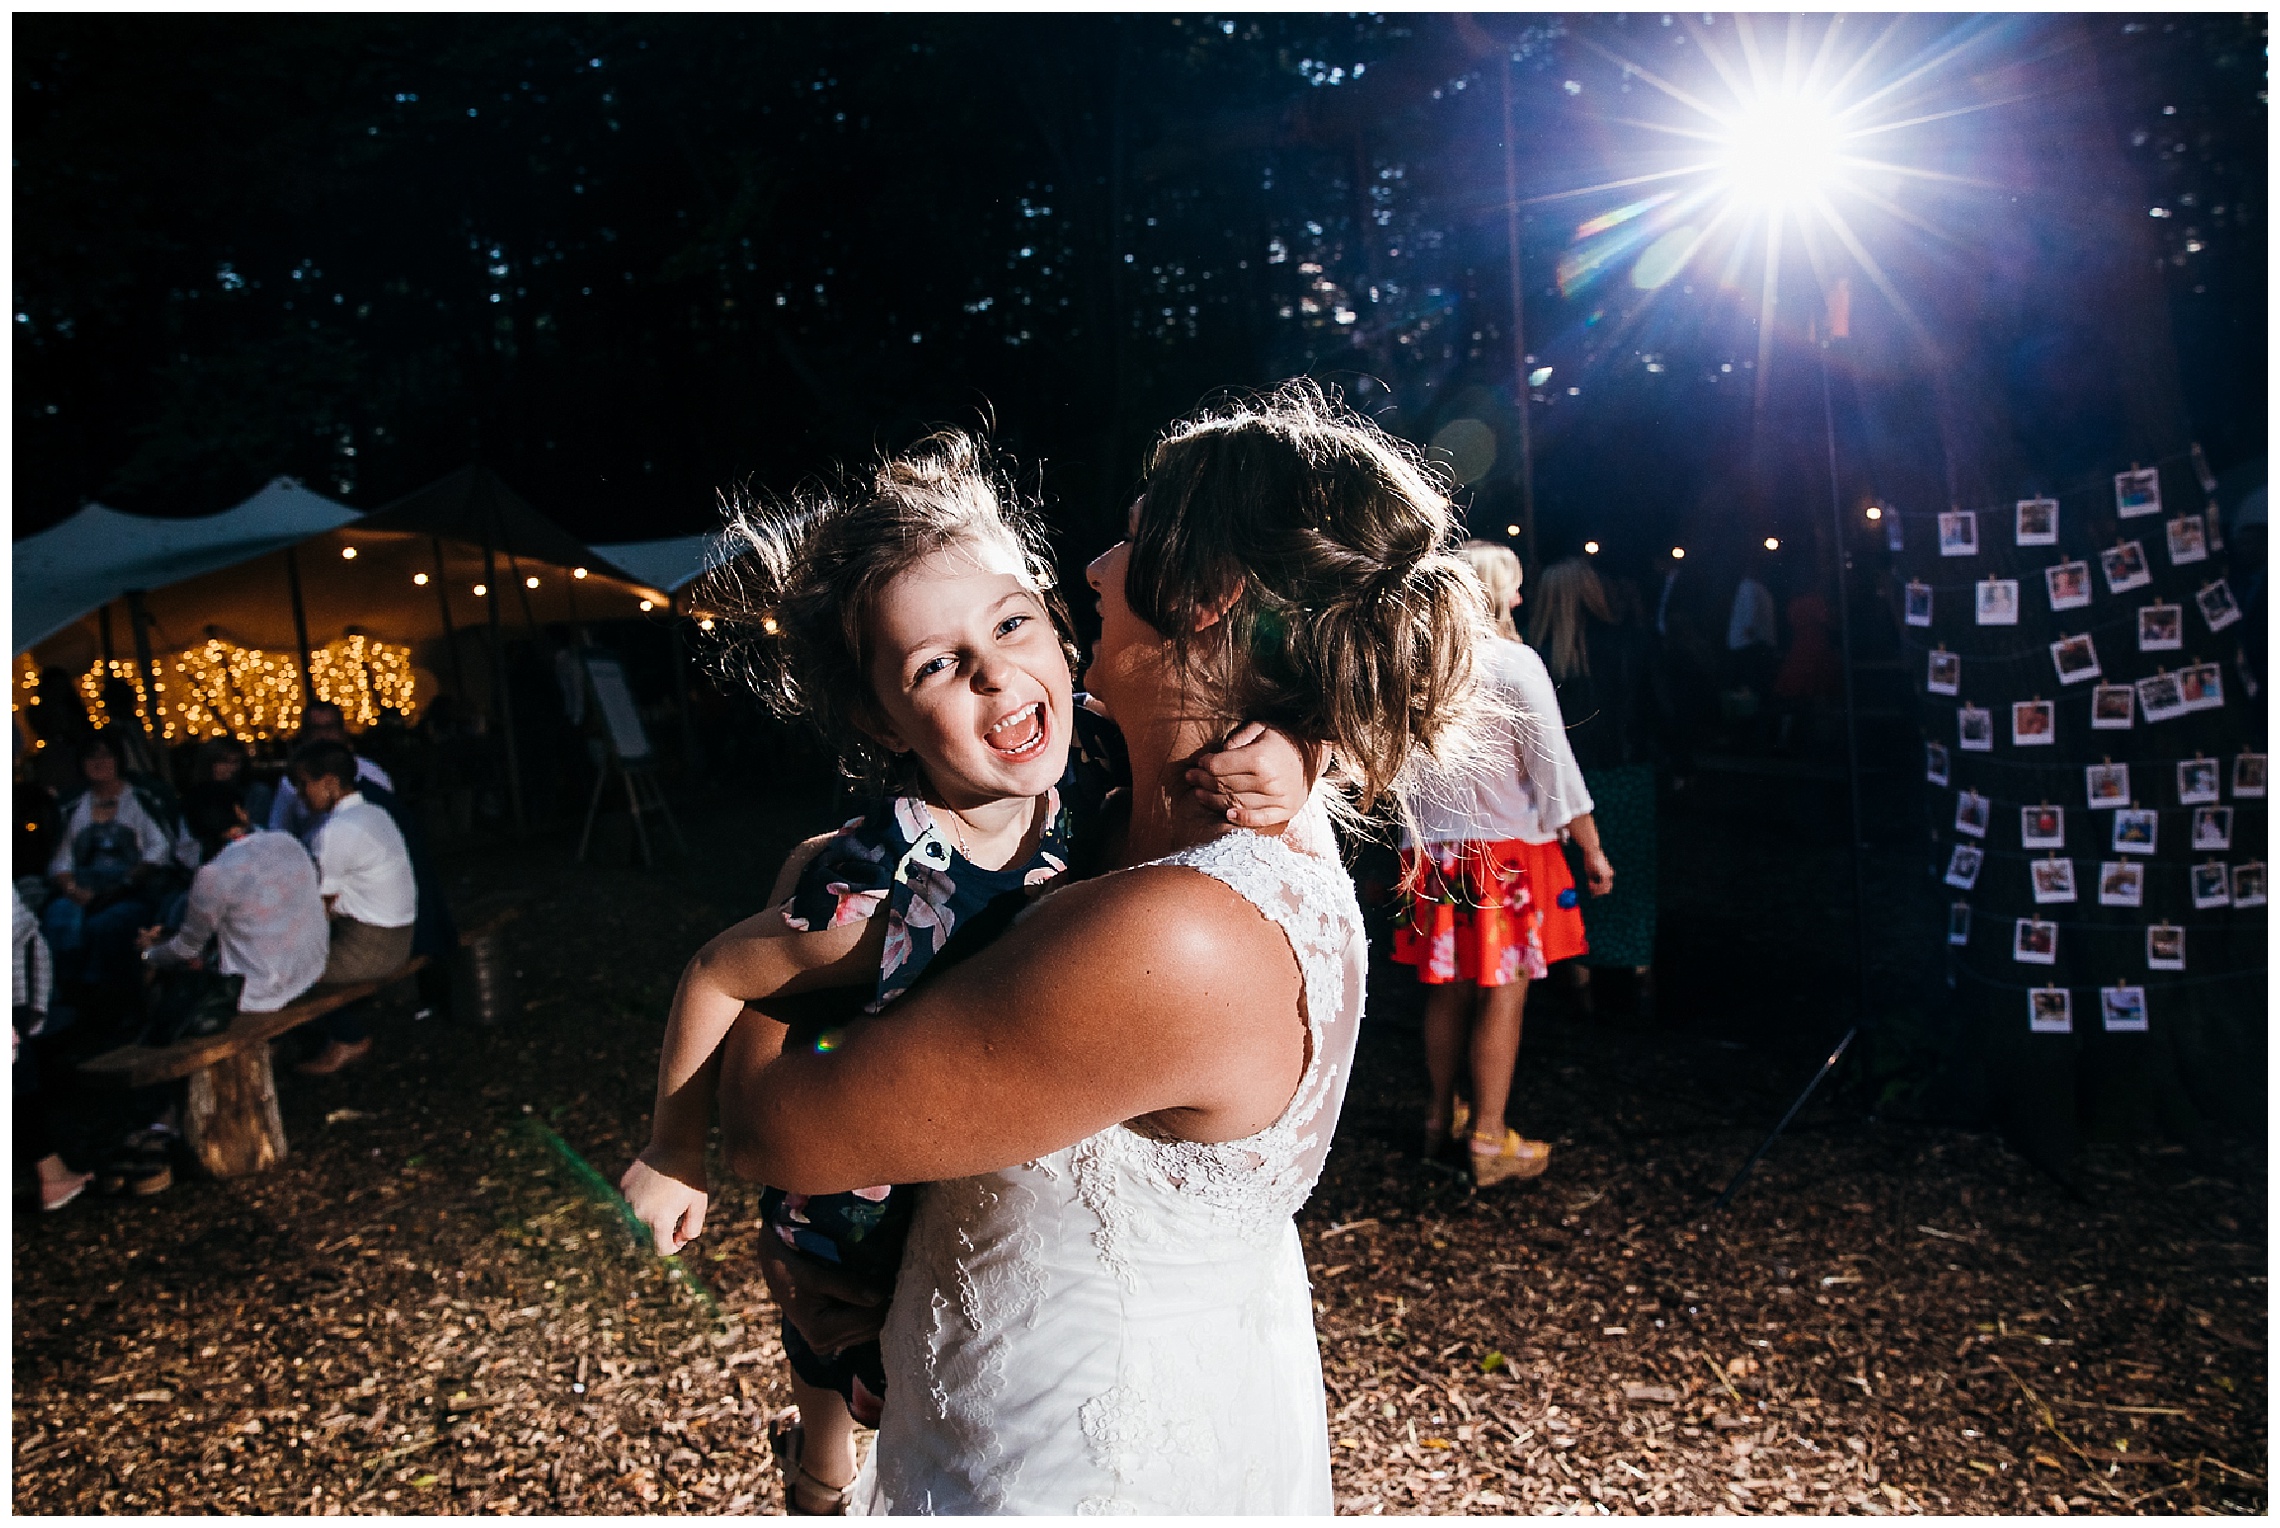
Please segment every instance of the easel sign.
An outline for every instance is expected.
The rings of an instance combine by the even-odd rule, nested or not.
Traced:
[[[622,665],[617,658],[590,654],[583,657],[583,662],[614,753],[621,763],[645,763],[651,755],[651,746],[637,708],[627,685]]]

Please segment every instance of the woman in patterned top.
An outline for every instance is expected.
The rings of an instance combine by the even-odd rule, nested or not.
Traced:
[[[817,846],[788,899],[714,938],[686,968],[668,1023],[651,1141],[621,1185],[662,1252],[672,1252],[701,1232],[706,1201],[703,1155],[721,1041],[746,1004],[828,988],[865,987],[871,1012],[1003,929],[1029,895],[1096,853],[1110,794],[1130,779],[1117,730],[1072,693],[1073,646],[1036,520],[977,442],[947,433],[884,463],[854,491],[738,508],[729,532],[743,552],[715,594],[732,612],[751,676],[773,709],[817,724],[848,770],[876,792],[876,805]],[[885,1382],[875,1341],[821,1355],[787,1322],[783,1332],[800,1419],[781,1418],[771,1434],[785,1465],[787,1508],[806,1513],[838,1511],[855,1473],[853,1422],[876,1423]],[[908,1215],[909,1196],[882,1186],[829,1195],[766,1195],[763,1215],[787,1247],[877,1283],[892,1280]],[[1306,756],[1281,735],[1246,727],[1202,760],[1192,784],[1201,798],[1243,826],[1280,827],[1307,801]]]

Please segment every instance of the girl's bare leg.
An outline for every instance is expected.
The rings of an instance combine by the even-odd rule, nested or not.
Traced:
[[[799,1410],[803,1434],[802,1457],[796,1462],[812,1478],[835,1490],[852,1483],[857,1473],[855,1424],[844,1399],[837,1392],[808,1385],[795,1373],[790,1376],[793,1398]],[[787,1483],[787,1491],[798,1489],[797,1482]]]
[[[1470,980],[1427,986],[1423,1023],[1426,1058],[1432,1093],[1427,1129],[1437,1136],[1447,1132],[1458,1085],[1463,1073],[1478,987]]]
[[[1473,1081],[1474,1113],[1471,1130],[1475,1140],[1503,1145],[1506,1128],[1506,1111],[1521,1038],[1523,1011],[1529,985],[1525,979],[1508,984],[1479,989],[1480,1003],[1472,1028],[1470,1049]]]

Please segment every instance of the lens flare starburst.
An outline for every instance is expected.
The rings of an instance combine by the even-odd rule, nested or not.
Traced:
[[[1927,349],[1932,342],[1924,324],[1905,296],[1895,263],[1960,241],[1957,198],[1994,188],[1970,174],[1946,167],[1968,162],[1970,144],[1959,130],[1970,117],[2005,103],[1979,83],[1963,98],[1976,60],[2001,34],[2004,23],[1980,18],[1752,17],[1687,23],[1689,69],[1661,71],[1642,62],[1637,49],[1609,45],[1595,29],[1577,40],[1636,83],[1623,116],[1603,119],[1610,169],[1618,171],[1595,183],[1531,198],[1533,204],[1582,203],[1585,209],[1559,262],[1558,289],[1573,298],[1620,275],[1641,296],[1600,343],[1629,337],[1656,309],[1656,296],[1675,285],[1755,301],[1759,389],[1785,314],[1782,289],[1802,264],[1808,294],[1831,299],[1841,327],[1855,275],[1881,295],[1902,332]],[[1792,327],[1829,326],[1830,303],[1793,304],[1812,316]]]

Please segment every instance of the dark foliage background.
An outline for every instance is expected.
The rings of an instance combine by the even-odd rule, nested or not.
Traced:
[[[1672,112],[1648,74],[1702,89],[1733,20],[1646,15],[1573,18],[1437,16],[21,16],[16,22],[16,533],[50,524],[90,497],[152,514],[210,513],[283,471],[368,508],[481,454],[550,514],[594,540],[704,528],[718,484],[781,483],[938,423],[994,418],[1008,445],[1040,462],[1076,541],[1105,532],[1152,430],[1214,389],[1315,370],[1422,441],[1459,416],[1484,420],[1500,448],[1477,492],[1476,520],[1501,531],[1515,494],[1500,75],[1513,69],[1531,350],[1556,369],[1535,418],[1546,555],[1594,533],[1620,558],[1745,520],[1749,537],[1813,511],[1796,480],[1819,428],[1817,397],[1736,384],[1757,352],[1757,292],[1643,295],[1618,279],[1567,291],[1555,277],[1582,224],[1633,194],[1561,195],[1632,174],[1665,144],[1639,125]],[[1922,377],[1863,348],[1863,408],[1901,456],[1970,455],[1956,419],[1989,406],[2024,411],[1983,476],[2113,449],[2116,425],[2197,432],[2219,471],[2264,452],[2265,92],[2261,17],[2021,18],[1970,34],[1946,17],[1905,18],[1884,60],[1937,59],[1938,97],[1963,123],[1917,146],[1981,184],[1933,189],[1939,236],[1892,270],[1956,354],[1956,404],[1915,417]],[[2127,244],[2128,281],[2084,292],[2080,273]]]

